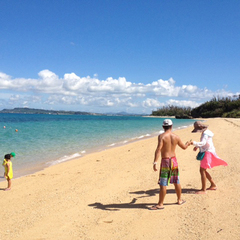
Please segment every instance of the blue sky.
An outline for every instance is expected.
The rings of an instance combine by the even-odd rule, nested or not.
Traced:
[[[131,113],[150,113],[155,109],[170,105],[195,107],[215,96],[226,97],[240,94],[240,1],[232,0],[130,0],[20,0],[6,0],[0,2],[1,13],[0,34],[0,110],[6,108],[22,107],[99,112],[116,112],[125,111]]]

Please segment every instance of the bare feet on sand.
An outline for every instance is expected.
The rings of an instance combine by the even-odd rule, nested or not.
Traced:
[[[217,186],[209,186],[211,187],[207,188],[207,190],[217,190]]]
[[[164,209],[164,207],[159,205],[155,205],[151,207],[150,206],[149,210],[160,210]]]
[[[196,191],[195,194],[206,194],[207,192],[203,190],[198,190],[200,191]]]
[[[176,203],[179,205],[184,205],[182,204],[186,203],[186,200],[180,200]]]

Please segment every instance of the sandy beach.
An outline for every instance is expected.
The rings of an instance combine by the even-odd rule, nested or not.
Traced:
[[[240,139],[240,119],[207,119],[206,123],[215,135],[213,139],[217,154],[228,163],[227,167],[220,166],[209,170],[218,187],[217,191],[209,191],[204,195],[193,194],[201,187],[199,168],[199,161],[195,160],[196,153],[191,145],[187,150],[177,149],[177,155],[180,171],[180,180],[182,187],[182,196],[187,202],[180,206],[176,204],[176,196],[173,185],[169,185],[165,201],[165,209],[152,211],[147,208],[158,202],[159,187],[157,183],[159,172],[154,172],[152,168],[153,157],[157,144],[157,137],[147,139],[104,151],[90,154],[78,159],[70,161],[50,167],[42,171],[16,179],[12,179],[12,191],[3,191],[8,182],[0,182],[0,196],[1,200],[0,209],[1,214],[0,235],[0,240],[25,240],[80,239],[93,240],[112,239],[117,240],[166,239],[240,239],[240,226],[239,221],[240,177],[239,173],[240,165],[239,157],[240,153],[239,143]],[[199,141],[200,133],[191,133],[192,127],[174,131],[185,142],[191,139]]]

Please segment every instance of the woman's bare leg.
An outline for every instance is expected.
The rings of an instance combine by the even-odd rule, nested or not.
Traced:
[[[205,194],[206,192],[206,178],[207,180],[206,173],[206,169],[200,167],[200,172],[201,178],[202,186],[201,190],[196,192],[196,194]]]
[[[206,177],[209,181],[211,184],[209,188],[206,189],[208,190],[216,190],[217,188],[217,187],[211,176],[207,171],[206,169]]]

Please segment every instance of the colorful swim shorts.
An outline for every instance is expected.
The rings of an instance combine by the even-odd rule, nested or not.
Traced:
[[[169,158],[164,158],[161,160],[161,164],[159,180],[159,185],[164,186],[168,186],[168,184],[169,182],[173,184],[175,183],[178,184],[180,183],[179,177],[179,173],[177,160],[176,157],[173,157]]]

